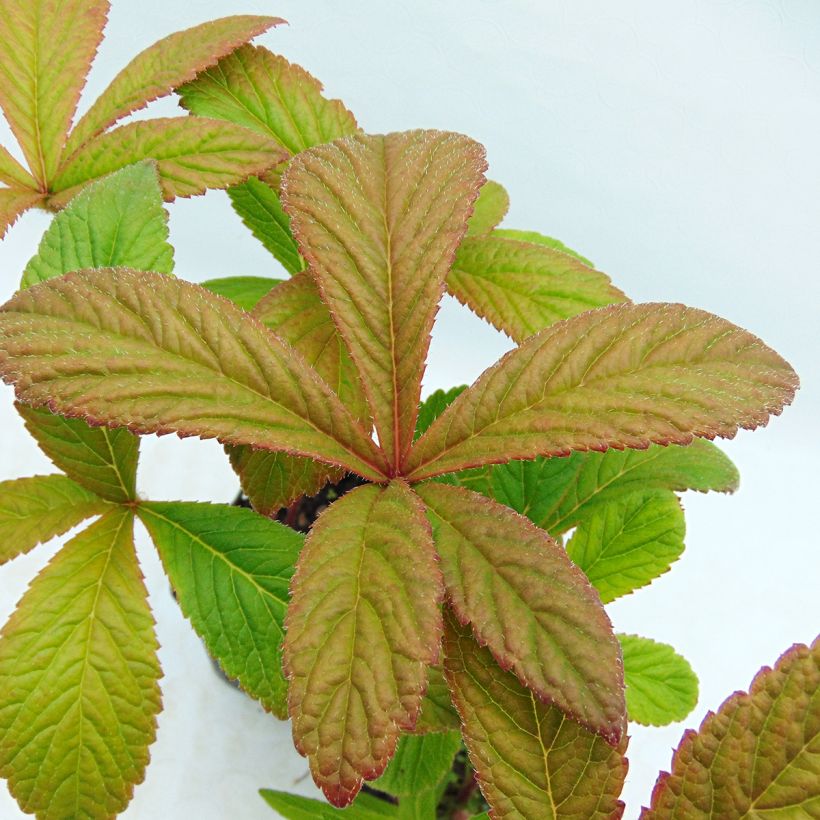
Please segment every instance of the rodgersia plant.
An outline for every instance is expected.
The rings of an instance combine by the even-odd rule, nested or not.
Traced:
[[[483,148],[466,136],[434,130],[365,136],[342,103],[325,99],[312,76],[264,49],[243,45],[179,89],[190,127],[240,127],[264,142],[275,161],[229,191],[238,214],[292,276],[284,282],[248,276],[195,285],[173,278],[164,208],[163,158],[127,166],[82,190],[54,220],[23,276],[22,290],[0,309],[0,372],[15,388],[28,429],[64,474],[3,483],[0,504],[1,559],[8,560],[91,516],[99,519],[70,541],[32,584],[0,638],[0,770],[23,809],[45,817],[108,817],[122,810],[144,771],[160,705],[156,640],[131,536],[135,516],[151,534],[184,613],[228,674],[275,715],[291,717],[295,743],[331,804],[346,807],[368,780],[393,800],[361,795],[345,816],[425,818],[482,808],[468,784],[447,804],[453,762],[463,738],[483,793],[494,817],[607,817],[619,814],[628,718],[651,724],[683,719],[696,702],[697,679],[672,648],[638,636],[615,636],[602,604],[653,581],[682,553],[684,528],[677,490],[734,490],[738,474],[709,439],[762,425],[792,399],[798,380],[788,364],[753,335],[709,313],[679,305],[634,305],[586,260],[548,236],[497,228],[508,207],[504,188],[486,180]],[[795,648],[686,740],[653,794],[652,817],[695,816],[708,804],[733,817],[816,802],[817,646]],[[135,493],[139,433],[170,433],[222,440],[255,511],[186,502],[150,502]],[[445,289],[519,343],[473,385],[419,400],[432,323]],[[268,791],[265,798],[286,817],[336,816],[336,808]],[[321,513],[305,538],[271,517],[296,525],[309,497],[329,483]],[[192,79],[183,71],[165,87]]]

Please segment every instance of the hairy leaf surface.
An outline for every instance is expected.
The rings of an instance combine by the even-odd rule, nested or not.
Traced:
[[[202,194],[205,190],[223,188],[236,184],[282,160],[285,155],[272,141],[245,128],[205,118],[176,117],[150,119],[121,126],[92,139],[73,155],[62,168],[54,183],[54,204],[63,204],[76,194],[79,189],[91,180],[104,176],[132,163],[149,158],[156,161],[165,200]]]
[[[257,304],[265,296],[283,280],[252,276],[234,276],[202,281],[201,286],[216,294],[228,298],[244,310],[250,312]]]
[[[16,221],[20,215],[43,199],[43,195],[35,191],[15,188],[0,188],[0,238],[1,240],[7,231]]]
[[[510,673],[502,670],[494,661],[489,651],[478,646],[467,627],[461,627],[452,616],[445,624],[445,668],[464,727],[464,738],[485,797],[490,804],[492,817],[500,819],[549,820],[556,818],[583,818],[587,820],[606,820],[621,816],[623,805],[617,798],[622,788],[627,766],[621,752],[567,717],[556,707],[543,704]]]
[[[21,292],[0,309],[0,374],[17,384],[18,399],[36,406],[47,404],[57,412],[115,426],[126,426],[135,432],[174,432],[314,456],[375,479],[381,477],[380,456],[372,441],[298,353],[231,302],[197,286],[159,274],[107,269],[73,273]]]
[[[502,668],[509,669],[541,699],[554,704],[614,744],[619,742],[624,726],[623,672],[619,646],[597,594],[557,544],[545,533],[523,517],[482,496],[461,488],[431,482],[416,488],[428,510],[448,597],[460,623],[469,623],[479,642],[488,647]]]
[[[173,34],[160,40],[141,52],[121,71],[75,126],[68,141],[67,154],[72,153],[89,140],[128,114],[145,107],[148,103],[171,92],[173,88],[191,80],[200,72],[250,39],[285,21],[279,18],[247,15],[238,15],[210,21]]]
[[[669,645],[635,635],[618,634],[618,638],[622,648],[626,686],[626,699],[629,719],[643,725],[663,726],[686,718],[698,703],[698,680],[689,663]]]
[[[423,434],[435,420],[468,386],[462,385],[445,390],[440,389],[433,392],[420,404],[416,424],[416,438]]]
[[[442,668],[438,666],[430,666],[428,670],[428,681],[427,690],[422,701],[421,711],[413,731],[417,734],[423,734],[437,732],[444,732],[460,729],[460,722],[459,717],[453,705],[449,688],[444,678]]]
[[[37,545],[65,532],[89,517],[105,512],[110,507],[101,499],[62,475],[46,475],[0,482],[0,564],[27,552]]]
[[[132,511],[122,508],[110,512],[67,544],[33,582],[0,636],[0,772],[23,810],[43,818],[93,818],[114,816],[128,805],[134,785],[142,781],[156,729],[156,716],[161,707],[158,681],[160,674],[152,617],[133,546]]]
[[[794,818],[815,817],[820,809],[820,638],[810,647],[795,645],[780,658],[773,669],[765,667],[755,677],[748,693],[737,692],[727,699],[716,713],[709,712],[697,732],[687,729],[673,757],[671,773],[662,772],[653,791],[651,809],[644,809],[641,817],[647,820],[664,820],[668,818]]]
[[[39,185],[44,191],[56,171],[67,133],[89,68],[101,39],[109,7],[107,0],[0,0],[0,104]]]
[[[625,295],[612,285],[608,276],[585,265],[571,256],[542,245],[491,236],[466,238],[459,248],[452,269],[447,278],[447,290],[462,303],[518,342],[555,323],[591,309],[627,300]]]
[[[99,496],[112,502],[127,503],[136,499],[136,471],[139,455],[139,439],[125,429],[92,428],[83,420],[63,417],[44,410],[17,404],[17,409],[23,418],[27,429],[54,464],[77,483]]]
[[[359,795],[354,804],[344,809],[335,808],[322,801],[286,792],[267,789],[261,789],[260,794],[267,804],[286,820],[382,820],[386,817],[399,819],[396,806],[376,797],[366,794]]]
[[[635,493],[595,509],[580,523],[567,545],[567,554],[584,572],[599,592],[604,604],[646,585],[669,570],[684,550],[685,520],[680,504],[674,493],[667,491],[649,491]]]
[[[508,192],[498,183],[489,179],[481,188],[474,205],[474,210],[468,221],[467,236],[476,236],[487,234],[501,222],[508,211],[510,202]]]
[[[403,483],[394,482],[384,487],[369,485],[354,490],[330,506],[318,519],[305,543],[292,584],[292,599],[286,618],[285,667],[290,682],[289,706],[296,749],[309,758],[314,778],[332,804],[342,807],[353,801],[364,779],[374,779],[382,774],[394,752],[400,731],[414,728],[427,681],[427,666],[437,661],[441,631],[441,581],[429,529],[420,499]]]
[[[156,168],[151,162],[128,166],[89,186],[70,202],[66,208],[55,216],[41,240],[37,254],[29,261],[20,283],[23,288],[84,268],[127,266],[134,269],[170,273],[173,268],[173,249],[168,242],[167,214],[164,209]]]
[[[410,796],[436,787],[451,770],[454,758],[461,745],[461,737],[460,732],[450,732],[421,735],[404,735],[400,739],[394,756],[383,775],[373,784],[375,788],[393,795],[402,796]]]
[[[587,312],[557,324],[531,337],[485,372],[474,385],[460,395],[415,444],[406,464],[406,475],[414,481],[471,466],[539,455],[568,455],[572,450],[643,449],[650,444],[689,444],[694,437],[733,437],[738,428],[754,429],[792,401],[799,380],[789,364],[750,333],[705,311],[674,304],[618,305]]]
[[[174,502],[152,502],[140,504],[139,514],[157,548],[183,611],[229,678],[236,678],[245,690],[280,718],[285,718],[287,687],[281,664],[281,651],[284,635],[283,623],[288,600],[288,586],[303,540],[302,536],[289,528],[243,509],[222,505]]]
[[[595,267],[591,261],[567,246],[558,239],[544,235],[534,231],[530,231],[504,228],[493,231],[493,235],[498,237],[536,244],[545,246],[572,256],[591,268]]]
[[[302,152],[288,165],[283,184],[283,201],[302,252],[360,372],[381,445],[394,473],[398,471],[414,435],[421,381],[434,318],[452,256],[466,229],[466,223],[486,169],[482,146],[460,135],[434,131],[412,131],[381,136],[354,136]]]

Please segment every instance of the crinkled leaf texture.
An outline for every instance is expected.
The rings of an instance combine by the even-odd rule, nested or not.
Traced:
[[[132,543],[132,511],[119,507],[70,541],[36,578],[0,636],[0,772],[23,810],[46,820],[111,817],[123,810],[130,800],[134,785],[142,781],[156,729],[156,716],[160,709],[158,649],[146,593]]]
[[[301,152],[288,165],[283,182],[283,204],[291,217],[293,233],[361,375],[380,442],[393,473],[399,473],[403,458],[413,439],[422,378],[432,325],[452,258],[463,235],[486,168],[483,147],[462,135],[435,131],[412,131],[381,136],[353,136]]]
[[[308,455],[341,465],[371,479],[382,477],[380,452],[327,386],[296,351],[231,302],[200,287],[158,274],[106,269],[73,273],[22,291],[0,309],[0,371],[6,380],[17,382],[18,399],[36,406],[47,404],[54,411],[111,426],[126,426],[135,432],[175,432]]]
[[[669,645],[635,635],[618,634],[618,638],[622,648],[626,686],[626,700],[629,719],[643,725],[663,726],[683,719],[695,708],[698,698],[698,680],[689,663]]]
[[[441,631],[442,585],[429,528],[420,499],[401,481],[384,486],[369,485],[355,489],[327,508],[317,521],[306,540],[291,587],[292,597],[286,618],[285,669],[290,682],[289,705],[296,748],[309,758],[314,779],[332,804],[342,807],[352,802],[364,780],[381,776],[394,752],[401,731],[414,728],[427,682],[427,667],[437,661]]]
[[[554,704],[616,745],[625,731],[623,681],[620,648],[596,592],[553,540],[523,517],[478,494],[465,489],[432,482],[416,488],[427,507],[449,601],[461,624],[469,623],[480,644],[487,646],[501,667],[512,670],[522,683],[542,700]]]
[[[154,541],[183,611],[229,677],[238,679],[242,687],[281,719],[286,716],[286,683],[281,666],[281,648],[284,636],[284,620],[288,599],[288,584],[304,538],[289,528],[242,509],[221,505],[173,502],[145,502],[139,506],[139,515]]]
[[[690,819],[710,817],[732,820],[736,818],[815,818],[820,810],[820,642],[818,638],[811,647],[796,645],[784,653],[772,669],[765,667],[755,677],[748,693],[737,692],[727,699],[716,713],[709,712],[697,732],[688,729],[673,757],[671,773],[662,772],[653,790],[651,806],[640,815],[645,820]]]
[[[573,450],[642,449],[651,444],[689,444],[694,437],[733,437],[739,427],[750,429],[761,425],[792,401],[799,380],[792,369],[780,356],[747,331],[704,311],[675,304],[615,305],[590,311],[556,324],[531,337],[489,369],[444,412],[414,446],[406,462],[406,476],[413,481],[481,464],[545,455],[567,455]]]
[[[491,807],[491,816],[497,820],[552,820],[556,818],[583,818],[587,820],[608,820],[622,815],[623,805],[618,799],[628,767],[621,750],[611,747],[604,739],[571,720],[558,707],[545,705],[511,673],[500,669],[486,648],[479,647],[467,627],[461,627],[453,616],[445,624],[445,669],[464,728],[464,739],[484,795]]]
[[[64,533],[87,518],[103,513],[109,509],[109,504],[63,475],[46,475],[0,482],[0,564],[27,552],[39,544]]]

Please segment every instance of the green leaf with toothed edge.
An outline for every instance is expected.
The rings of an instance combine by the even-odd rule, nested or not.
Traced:
[[[428,671],[428,685],[422,703],[420,713],[413,731],[416,734],[422,734],[444,732],[460,729],[460,721],[458,715],[453,706],[449,689],[443,675],[443,671],[440,666],[429,666]]]
[[[698,699],[698,679],[688,662],[669,645],[635,635],[618,634],[618,639],[622,647],[628,716],[630,720],[643,725],[662,726],[685,719],[696,706]]]
[[[569,318],[590,309],[627,301],[625,295],[612,285],[608,276],[585,265],[571,256],[542,245],[511,240],[491,235],[466,239],[459,248],[447,281],[448,292],[495,327],[519,342],[560,320]]]
[[[820,638],[810,646],[795,645],[782,655],[773,668],[763,667],[754,678],[748,693],[736,692],[727,699],[715,713],[709,711],[697,731],[687,730],[673,756],[671,773],[661,772],[653,791],[650,808],[643,808],[641,820],[689,819],[712,817],[733,820],[744,818],[815,818],[820,810]]]
[[[0,482],[0,564],[27,552],[36,546],[64,533],[87,518],[106,512],[111,507],[104,501],[63,475],[46,475]]]
[[[536,244],[542,245],[572,256],[591,268],[595,267],[591,261],[572,249],[568,247],[560,240],[532,231],[512,229],[499,229],[493,230],[493,235],[498,237]]]
[[[441,631],[440,605],[443,592],[432,541],[421,501],[402,481],[385,486],[365,485],[347,494],[323,511],[306,539],[291,587],[292,596],[286,619],[285,668],[289,681],[289,707],[296,749],[309,758],[314,779],[334,806],[344,807],[354,799],[364,780],[379,777],[388,765],[401,731],[413,729],[426,685],[427,667],[437,661]]]
[[[422,376],[433,323],[452,255],[464,235],[467,220],[486,169],[483,147],[462,135],[436,131],[412,131],[381,136],[356,135],[303,151],[290,161],[283,180],[283,205],[290,216],[292,230],[360,374],[383,452],[395,473],[401,464],[414,435]]]
[[[250,312],[266,294],[283,281],[264,277],[246,276],[235,276],[202,281],[201,286],[214,293],[228,298],[244,310]]]
[[[445,622],[445,671],[464,725],[464,739],[484,795],[491,807],[492,816],[500,820],[551,820],[555,818],[602,820],[620,816],[623,806],[617,799],[623,784],[627,766],[623,755],[625,741],[619,749],[609,746],[601,737],[590,732],[568,718],[557,707],[545,705],[510,672],[503,671],[494,661],[488,649],[479,647],[467,627],[461,627],[452,615]]]
[[[608,603],[652,582],[656,578],[668,571],[684,551],[685,521],[683,511],[677,497],[670,491],[635,492],[594,510],[580,522],[566,546],[568,555],[584,572],[599,592],[603,603]]]
[[[304,538],[289,528],[244,509],[221,505],[175,502],[143,502],[137,511],[157,548],[182,610],[228,677],[237,679],[244,690],[281,718],[285,718],[287,685],[281,667],[281,648],[284,636],[283,623],[288,600],[288,585]]]
[[[445,390],[439,389],[430,394],[425,400],[420,403],[416,425],[415,437],[417,438],[424,433],[441,413],[466,389],[468,385],[461,385]]]
[[[366,794],[360,794],[352,805],[344,809],[339,809],[318,800],[285,792],[266,789],[261,789],[259,793],[267,804],[287,820],[382,820],[386,817],[399,819],[396,806],[374,796]]]
[[[540,331],[501,359],[454,401],[412,448],[405,465],[405,475],[412,481],[483,464],[548,455],[567,455],[573,450],[624,448],[642,449],[651,444],[689,444],[694,437],[734,436],[738,428],[754,429],[791,402],[799,382],[792,368],[780,356],[747,331],[704,311],[675,304],[625,304],[589,311]]]
[[[210,21],[167,36],[140,52],[115,78],[79,121],[70,134],[65,153],[68,157],[89,140],[128,114],[145,107],[148,103],[171,92],[173,88],[188,81],[248,40],[285,21],[279,18],[248,15],[238,15]]]
[[[499,664],[511,671],[541,699],[554,704],[586,726],[617,744],[625,729],[623,683],[620,650],[597,594],[557,544],[544,532],[523,517],[481,495],[459,488],[432,482],[415,488],[427,507],[449,602],[461,623],[469,623],[481,644],[487,646]]]
[[[343,466],[368,478],[383,478],[381,455],[374,443],[296,351],[231,302],[200,287],[159,274],[105,269],[77,272],[23,291],[0,308],[0,375],[16,383],[19,400],[37,406],[47,403],[58,412],[144,433],[169,431],[311,456]]]
[[[0,635],[0,772],[23,811],[48,820],[111,817],[126,809],[136,784],[143,779],[161,705],[158,681],[160,674],[154,625],[133,544],[133,511],[120,507],[110,512],[65,545],[33,582]]]
[[[481,187],[474,206],[474,210],[468,221],[467,236],[476,236],[487,234],[501,222],[508,211],[510,202],[508,193],[499,183],[489,180]]]
[[[382,776],[372,784],[374,788],[400,797],[409,796],[435,788],[450,771],[456,754],[461,747],[461,734],[457,731],[442,733],[434,733],[422,735],[403,735],[399,741],[395,754]]]

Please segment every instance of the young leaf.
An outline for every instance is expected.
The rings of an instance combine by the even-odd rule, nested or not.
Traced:
[[[585,265],[591,268],[595,267],[591,261],[567,246],[559,240],[536,232],[505,228],[493,230],[493,235],[498,237],[536,244],[542,245],[557,250],[574,257],[579,260]]]
[[[678,498],[670,491],[648,491],[635,493],[594,510],[580,523],[567,545],[567,554],[584,572],[599,592],[603,603],[608,603],[641,587],[668,571],[684,550],[685,520]]]
[[[269,806],[287,820],[382,820],[386,817],[399,819],[396,806],[374,796],[361,793],[353,805],[341,810],[321,801],[285,792],[261,788],[260,794]]]
[[[402,730],[411,730],[416,722],[427,679],[427,666],[437,661],[441,631],[441,579],[429,530],[421,502],[405,483],[393,482],[386,486],[367,485],[354,490],[330,506],[318,519],[306,540],[291,587],[292,599],[286,617],[285,668],[290,683],[289,702],[295,746],[310,762],[314,779],[332,804],[342,808],[353,800],[365,779],[375,779],[386,769]]]
[[[264,297],[283,280],[252,276],[236,276],[209,280],[202,282],[201,286],[216,294],[228,298],[244,310],[250,312],[258,303]]]
[[[12,188],[0,188],[0,240],[4,236],[8,229],[14,224],[21,214],[42,200],[45,196],[38,192],[24,189]]]
[[[521,516],[482,496],[459,487],[430,483],[416,488],[427,508],[449,600],[461,624],[470,624],[479,642],[487,646],[502,667],[510,670],[542,700],[556,705],[584,725],[617,745],[625,727],[624,714],[623,673],[619,646],[596,592],[546,533]]]
[[[142,433],[169,431],[307,455],[341,465],[368,478],[382,478],[381,457],[373,442],[296,351],[231,302],[200,287],[159,274],[107,269],[72,273],[21,292],[0,309],[0,374],[17,384],[18,399],[35,406],[49,405],[56,412]]]
[[[753,430],[792,401],[799,380],[787,362],[753,335],[716,316],[697,309],[671,304],[626,304],[590,311],[559,323],[529,338],[488,370],[446,410],[412,448],[404,472],[413,481],[473,466],[541,455],[568,455],[571,450],[644,449],[650,444],[689,444],[694,437],[733,437],[739,427]]]
[[[435,391],[420,404],[416,424],[415,438],[417,438],[426,431],[435,420],[468,386],[462,385],[451,388],[447,391],[440,389]]]
[[[139,455],[139,439],[125,429],[109,430],[105,428],[93,428],[80,419],[65,418],[45,410],[37,409],[18,404],[16,408],[23,418],[27,429],[54,464],[77,483],[104,499],[118,503],[127,503],[136,500],[136,471]]]
[[[284,636],[283,624],[288,598],[288,586],[303,540],[301,535],[282,525],[240,508],[198,503],[166,502],[145,502],[137,509],[157,548],[183,611],[229,677],[238,679],[244,689],[280,718],[285,718],[287,686],[281,667],[281,648]]]
[[[108,0],[64,0],[57,5],[47,0],[0,0],[0,104],[41,190],[46,190],[57,168],[67,133],[89,68],[101,39],[109,7]]]
[[[27,552],[37,545],[65,532],[87,518],[103,513],[109,509],[109,504],[62,475],[47,475],[0,482],[0,564]]]
[[[253,130],[275,140],[290,156],[307,148],[355,133],[357,129],[355,118],[340,101],[323,98],[321,83],[300,67],[263,48],[246,45],[240,48],[200,75],[192,82],[178,89],[182,106],[196,115],[224,120]]]
[[[36,190],[38,186],[36,181],[31,175],[10,153],[6,148],[0,145],[0,182],[14,188],[32,189]]]
[[[362,377],[381,445],[393,472],[398,472],[415,430],[421,382],[433,321],[452,257],[462,237],[486,167],[482,146],[460,135],[434,131],[413,131],[382,136],[354,136],[302,152],[290,162],[283,181],[283,203],[292,220],[293,232]]]
[[[542,245],[516,241],[491,235],[466,239],[459,248],[452,269],[447,278],[448,292],[483,318],[518,342],[555,323],[596,307],[626,301],[625,295],[612,285],[608,276],[587,266],[570,256]]]
[[[121,71],[81,119],[71,133],[66,149],[67,157],[91,139],[128,114],[145,107],[150,102],[171,92],[173,88],[191,80],[199,73],[242,44],[273,27],[285,23],[281,18],[246,15],[238,15],[210,21],[165,37],[140,53]]]
[[[428,681],[427,690],[423,699],[420,713],[413,732],[419,734],[446,732],[460,729],[460,721],[451,699],[450,691],[444,678],[442,669],[438,666],[430,666],[428,670]]]
[[[689,663],[670,646],[640,636],[619,634],[618,638],[622,648],[625,674],[627,711],[630,720],[645,725],[662,726],[685,719],[698,703],[698,680]]]
[[[575,452],[566,458],[538,458],[532,461],[516,461],[493,467],[491,471],[492,494],[495,499],[527,516],[537,525],[555,535],[565,532],[588,516],[592,510],[633,493],[653,490],[734,492],[739,485],[739,474],[731,460],[711,442],[696,438],[686,447],[651,445],[645,450],[609,450],[605,452]]]
[[[121,507],[109,513],[67,544],[37,577],[2,631],[0,642],[0,772],[23,811],[47,818],[114,816],[128,805],[134,785],[142,781],[156,729],[156,716],[160,709],[158,646],[132,539],[132,511]]]
[[[27,265],[22,278],[22,288],[84,268],[127,266],[134,269],[170,273],[173,268],[173,249],[168,242],[167,214],[163,207],[156,167],[150,161],[129,166],[90,185],[71,201],[66,208],[55,216],[42,239],[37,253]]]
[[[383,775],[373,784],[374,788],[401,797],[413,795],[436,787],[451,770],[454,758],[461,745],[461,734],[457,731],[422,735],[404,735],[400,739],[394,756]]]
[[[642,811],[641,820],[661,820],[672,817],[777,818],[815,817],[820,806],[820,642],[818,638],[811,647],[796,645],[783,654],[773,669],[764,667],[755,677],[748,693],[737,692],[727,699],[716,713],[709,712],[697,732],[687,729],[673,757],[671,773],[661,772],[652,794],[651,808]]]
[[[64,204],[89,182],[132,163],[147,159],[155,159],[165,200],[202,194],[208,188],[224,188],[237,183],[281,161],[286,156],[272,141],[245,128],[202,118],[177,117],[146,120],[121,126],[89,141],[67,161],[54,181],[55,196],[51,201],[58,206]]]
[[[478,646],[467,627],[462,627],[450,616],[445,625],[445,669],[464,727],[464,738],[484,795],[491,807],[491,816],[498,819],[545,820],[579,818],[586,820],[605,820],[620,816],[624,805],[617,800],[623,784],[627,766],[621,750],[610,747],[602,738],[569,719],[556,707],[543,704],[509,672],[504,671],[495,663],[488,650]]]
[[[509,208],[510,201],[507,192],[499,183],[489,180],[480,189],[478,197],[475,202],[473,213],[468,220],[467,236],[479,236],[488,233],[502,221]]]

